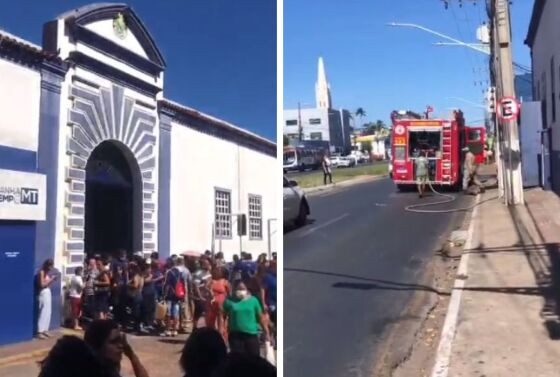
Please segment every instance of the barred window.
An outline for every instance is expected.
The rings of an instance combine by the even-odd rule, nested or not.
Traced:
[[[249,233],[250,239],[262,239],[262,197],[257,195],[249,195]]]
[[[232,238],[231,223],[231,192],[226,190],[216,189],[215,192],[215,232],[217,238]]]

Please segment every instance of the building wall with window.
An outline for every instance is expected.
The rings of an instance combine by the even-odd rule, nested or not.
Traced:
[[[535,101],[541,101],[543,113],[543,128],[550,128],[550,140],[551,150],[550,157],[552,188],[556,193],[560,193],[560,42],[557,37],[560,33],[560,25],[558,21],[560,14],[560,2],[553,1],[535,0],[534,7],[528,33],[525,43],[531,48],[533,79],[533,96]]]
[[[298,119],[301,118],[303,140],[321,140],[328,141],[332,149],[349,151],[351,143],[350,136],[350,113],[346,110],[341,110],[322,108],[302,108],[301,110],[295,109],[288,109],[284,110],[284,120],[283,133],[291,139],[297,139],[299,136],[299,128]]]
[[[211,250],[213,244],[215,252],[222,251],[228,260],[241,251],[250,252],[255,257],[261,253],[268,253],[270,240],[271,252],[276,251],[277,223],[277,169],[274,149],[261,150],[245,145],[235,138],[218,138],[200,130],[192,128],[188,122],[173,121],[172,125],[171,162],[171,253],[178,253],[188,250],[198,251]],[[222,209],[229,209],[230,215],[245,214],[247,221],[247,234],[240,239],[237,230],[237,217],[229,217]],[[217,232],[213,243],[212,231],[214,225]]]

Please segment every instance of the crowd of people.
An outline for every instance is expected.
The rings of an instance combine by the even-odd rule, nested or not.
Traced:
[[[228,345],[231,351],[259,355],[261,344],[274,344],[276,324],[276,254],[269,260],[266,254],[261,254],[255,262],[249,253],[234,256],[233,262],[226,263],[222,253],[213,254],[208,251],[199,256],[174,255],[161,261],[157,252],[146,258],[141,252],[129,257],[125,250],[118,250],[116,256],[93,254],[83,267],[77,267],[73,276],[65,289],[69,310],[69,325],[78,330],[96,320],[114,320],[124,331],[147,335],[173,337],[186,332],[189,326],[193,331],[202,326],[216,330]],[[47,260],[36,277],[38,305],[37,337],[41,339],[49,337],[48,329],[50,321],[51,302],[50,285],[60,276],[54,272],[52,260]]]
[[[40,370],[39,377],[120,377],[123,355],[130,361],[135,377],[149,377],[149,373],[127,340],[126,336],[115,321],[110,319],[102,319],[91,322],[88,326],[83,340],[75,336],[64,336],[58,340],[47,356],[40,364]],[[271,377],[276,376],[276,368],[266,360],[258,356],[234,351],[228,352],[227,347],[222,335],[217,330],[210,328],[200,328],[192,333],[185,343],[179,361],[185,377]]]

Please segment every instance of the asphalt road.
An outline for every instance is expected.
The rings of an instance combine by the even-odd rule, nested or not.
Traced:
[[[298,229],[286,229],[284,236],[284,374],[291,377],[370,376],[383,331],[391,324],[398,324],[399,317],[415,291],[423,288],[416,285],[430,256],[443,244],[449,231],[463,220],[464,212],[445,214],[420,214],[404,212],[403,207],[420,201],[415,193],[398,193],[389,178],[377,181],[340,188],[310,196],[311,219],[307,225]],[[458,200],[440,208],[463,207],[473,202],[473,197],[458,196]],[[421,201],[440,200],[428,196]]]

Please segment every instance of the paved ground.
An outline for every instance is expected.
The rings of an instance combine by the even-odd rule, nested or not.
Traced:
[[[443,359],[446,355],[445,348],[440,348],[437,375],[454,377],[465,376],[543,376],[557,376],[560,369],[560,265],[560,199],[553,193],[537,189],[524,192],[527,204],[508,208],[496,200],[488,202],[481,206],[475,223],[472,249],[464,252],[461,263],[466,266],[466,277],[463,290],[454,289],[454,294],[460,294],[460,305],[456,319],[456,334],[450,344],[449,358]],[[485,198],[496,196],[496,190],[486,193]],[[454,333],[443,334],[443,338],[454,335]]]
[[[181,351],[187,335],[183,335],[176,338],[142,337],[128,335],[128,340],[137,354],[152,377],[182,376],[182,373],[178,363]],[[0,363],[0,376],[21,377],[28,377],[37,376],[39,371],[37,362],[44,358],[45,353],[35,352],[35,355],[19,361],[4,363]],[[131,368],[129,361],[123,357],[122,368],[122,375],[126,377],[134,375]],[[51,345],[49,342],[33,341],[33,345],[25,345],[27,349],[41,349],[41,344]]]
[[[428,286],[418,286],[426,264],[445,239],[448,231],[463,221],[464,213],[424,215],[404,212],[403,207],[419,201],[415,193],[398,193],[389,179],[382,180],[343,187],[309,196],[312,220],[304,228],[288,230],[284,237],[284,296],[285,300],[284,329],[284,370],[286,376],[370,376],[383,331],[401,320],[400,315],[415,291],[432,289]],[[459,196],[459,200],[450,206],[464,206],[472,201],[472,197]],[[434,200],[426,197],[423,201]]]

